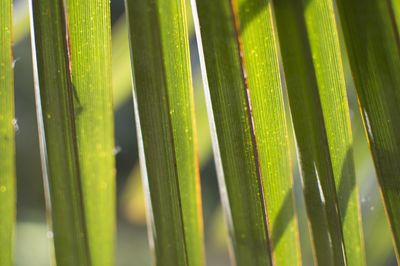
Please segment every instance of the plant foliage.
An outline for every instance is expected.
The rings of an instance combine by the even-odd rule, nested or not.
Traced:
[[[279,71],[277,50],[273,25],[271,5],[263,5],[262,1],[219,1],[215,2],[199,1],[192,1],[203,75],[203,79],[211,129],[214,143],[214,154],[216,159],[221,193],[234,251],[236,263],[240,265],[297,264],[300,256],[292,192],[292,179],[289,156],[286,122],[284,113],[281,80]]]
[[[32,44],[36,66],[36,100],[42,151],[42,161],[45,183],[48,190],[48,207],[51,212],[51,222],[54,233],[56,260],[59,265],[107,265],[112,263],[114,250],[114,189],[113,120],[111,88],[109,7],[107,1],[93,1],[83,4],[69,0],[67,9],[62,1],[39,1],[33,0],[31,4],[33,24]],[[86,21],[90,23],[92,27],[86,27]]]
[[[115,244],[115,161],[113,108],[119,108],[130,95],[130,79],[132,74],[133,98],[141,174],[137,165],[123,190],[123,207],[127,213],[136,205],[138,216],[130,216],[131,220],[143,220],[146,211],[150,247],[155,265],[202,265],[206,264],[203,231],[203,219],[199,167],[206,165],[212,145],[225,221],[229,231],[231,263],[237,265],[294,265],[313,263],[317,265],[354,265],[379,264],[392,249],[385,235],[391,233],[398,262],[400,246],[400,0],[189,0],[153,0],[125,0],[126,13],[116,22],[111,36],[110,0],[29,0],[30,19],[22,2],[15,5],[13,26],[11,0],[1,0],[0,8],[0,266],[12,266],[16,209],[15,174],[15,133],[17,126],[14,112],[13,33],[17,43],[27,34],[30,21],[34,71],[36,106],[48,224],[54,246],[51,263],[61,265],[113,265]],[[356,88],[357,97],[390,228],[386,228],[383,208],[364,213],[366,204],[360,205],[356,173],[362,176],[371,169],[366,144],[360,148],[361,117],[350,117],[354,103],[352,87]],[[297,183],[297,168],[292,165],[296,148],[303,191]],[[190,48],[197,48],[192,40],[196,36],[199,59],[195,55],[191,64]],[[369,178],[360,178],[363,190],[372,188]],[[368,257],[364,249],[363,225],[367,242]],[[371,252],[370,240],[381,245]],[[200,75],[203,82],[203,92],[195,88],[200,86]],[[208,126],[211,134],[203,134]]]
[[[192,93],[185,1],[181,0],[126,0],[129,27],[134,88],[134,98],[142,174],[144,178],[145,191],[148,209],[149,230],[152,236],[150,240],[156,256],[154,261],[160,265],[204,265],[204,259],[199,176],[194,129],[193,91]]]
[[[12,0],[5,0],[0,2],[0,203],[0,265],[11,265],[13,261],[13,242],[14,229],[16,196],[15,187],[15,158],[14,127],[15,120],[14,119],[14,91],[13,87],[14,83],[13,74],[12,36]]]
[[[300,164],[302,171],[305,196],[314,244],[316,259],[319,264],[336,265],[344,264],[346,260],[349,265],[360,265],[364,264],[362,229],[353,157],[352,142],[352,137],[346,91],[345,80],[334,10],[334,3],[330,0],[322,0],[318,1],[310,0],[297,1],[287,0],[277,0],[275,6],[278,33],[280,40],[283,64],[295,133],[299,150]]]
[[[342,25],[351,68],[356,88],[366,133],[372,153],[380,187],[393,234],[397,257],[400,256],[400,181],[399,177],[400,167],[400,79],[399,71],[400,67],[400,45],[399,32],[396,27],[393,9],[395,1],[363,1],[353,0],[349,1],[339,0],[337,3]],[[396,4],[396,13],[398,16],[398,4]]]

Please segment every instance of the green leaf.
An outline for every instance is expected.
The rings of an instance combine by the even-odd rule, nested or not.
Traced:
[[[365,256],[358,188],[356,180],[355,168],[353,156],[353,141],[349,109],[346,90],[345,76],[343,64],[341,58],[341,51],[335,14],[333,0],[302,0],[306,7],[304,14],[311,51],[322,109],[333,171],[334,175],[339,209],[341,217],[344,246],[347,260],[347,265],[365,265]]]
[[[396,29],[390,1],[339,0],[337,3],[349,58],[352,73],[354,79],[365,127],[386,209],[393,234],[397,257],[399,260],[400,244],[400,125],[400,57],[399,34]]]
[[[130,173],[122,190],[121,195],[122,208],[126,218],[131,221],[140,224],[145,224],[146,209],[145,207],[143,186],[139,163],[136,163]],[[195,88],[201,86],[201,79],[197,79],[196,76],[200,76],[200,72],[196,72],[199,74],[194,76],[194,99],[196,127],[197,135],[199,166],[202,170],[208,162],[212,153],[212,149],[211,138],[209,134],[207,114],[206,106],[203,91],[199,88]]]
[[[127,0],[126,5],[130,30],[131,52],[134,83],[134,102],[138,135],[141,166],[148,209],[149,231],[152,236],[150,240],[151,245],[155,252],[155,263],[165,265],[204,265],[204,259],[199,174],[197,158],[195,154],[193,94],[191,83],[188,37],[184,0]]]
[[[36,84],[35,89],[42,161],[46,194],[47,207],[51,214],[51,226],[54,233],[54,240],[57,265],[90,265],[90,261],[86,219],[85,221],[84,204],[81,183],[82,178],[78,153],[73,97],[74,97],[74,90],[71,80],[69,65],[63,2],[58,0],[50,1],[33,0],[31,4],[33,22],[32,35],[32,45],[34,57],[35,79]]]
[[[114,261],[115,203],[115,173],[114,150],[114,138],[111,69],[111,35],[110,4],[109,0],[68,0],[66,6],[68,35],[70,46],[70,61],[72,84],[74,91],[74,98],[75,120],[79,162],[82,183],[83,201],[87,226],[90,256],[92,265],[112,265]]]
[[[131,69],[129,57],[129,41],[127,19],[124,13],[113,25],[112,30],[112,70],[113,92],[114,108],[117,108],[127,100],[132,98]],[[187,21],[188,27],[188,31],[189,37],[194,35],[194,29],[192,21],[189,16]],[[186,13],[190,12],[190,5],[186,5],[187,9]],[[211,144],[206,147],[210,147],[211,151]],[[185,0],[185,2],[189,2],[189,0]],[[201,150],[201,142],[199,147]]]
[[[76,137],[74,129],[73,91],[68,66],[67,45],[65,37],[65,22],[63,16],[64,10],[61,1],[47,1],[42,4],[35,0],[32,4],[33,25],[32,41],[35,64],[35,80],[38,84],[35,88],[44,175],[47,193],[47,207],[51,212],[51,224],[55,235],[54,239],[57,263],[61,265],[76,264],[88,265],[88,253],[82,201],[82,196],[80,192],[80,172],[77,157]]]
[[[344,77],[340,56],[340,50],[335,23],[332,3],[326,0],[312,1],[277,0],[275,4],[275,13],[289,100],[298,149],[306,204],[313,239],[316,262],[321,265],[346,265],[346,258],[343,248],[342,228],[339,211],[347,211],[344,222],[353,230],[346,239],[356,245],[360,245],[361,239],[357,200],[358,196],[354,187],[355,177],[351,146],[352,144]],[[339,207],[335,186],[335,179],[339,189],[340,196]],[[363,257],[356,253],[357,261],[363,261]]]
[[[229,1],[192,1],[203,75],[204,84],[220,185],[221,195],[235,255],[237,265],[294,265],[299,264],[300,256],[297,225],[294,213],[291,169],[288,144],[288,140],[276,43],[273,25],[271,5],[257,0],[244,1],[240,0],[229,5]]]
[[[301,4],[293,4],[294,1],[277,1],[276,9],[278,30],[281,37],[282,54],[288,85],[288,93],[291,100],[291,108],[294,113],[299,113],[305,108],[297,103],[301,98],[295,94],[294,90],[302,90],[305,95],[309,95],[315,99],[309,103],[316,106],[311,112],[322,111],[323,119],[323,124],[317,115],[309,116],[316,121],[315,136],[323,134],[325,125],[327,143],[329,148],[329,156],[325,151],[319,150],[326,159],[331,161],[331,166],[326,162],[325,166],[330,174],[326,178],[331,178],[331,167],[335,181],[339,209],[341,217],[343,237],[347,263],[351,265],[365,265],[365,260],[360,209],[359,205],[352,146],[353,144],[349,111],[347,100],[345,77],[341,55],[339,39],[334,10],[334,4],[332,0],[303,0]],[[300,142],[314,142],[317,146],[319,141],[314,138],[304,138],[300,136],[307,136],[307,128],[302,126],[304,122],[297,122],[296,131],[300,154],[304,154],[302,161],[302,168],[306,164],[305,160],[315,161],[313,157],[305,154],[302,150]],[[299,84],[299,75],[296,70],[301,63],[305,68],[300,77],[305,80],[303,84],[310,89],[301,88]],[[298,22],[290,29],[298,33],[294,34],[288,30],[287,15]],[[314,247],[317,253],[317,259],[326,259],[326,256],[318,256],[320,244],[315,240]],[[292,61],[294,56],[298,58],[302,58],[303,62],[297,64]],[[295,47],[287,43],[290,38],[291,43],[295,39],[299,44]],[[288,10],[287,5],[293,5],[291,13],[283,13]],[[340,238],[337,243],[337,252],[341,253],[340,248]],[[309,170],[304,169],[303,174],[306,180]],[[297,114],[293,114],[293,119],[300,119]],[[320,233],[312,228],[314,234]],[[333,205],[330,211],[335,212]],[[335,194],[330,196],[335,198]]]
[[[14,232],[16,195],[15,188],[15,150],[14,129],[13,125],[14,121],[14,90],[13,67],[12,44],[12,0],[2,0],[0,3],[0,203],[0,266],[12,265],[13,259],[13,242]]]
[[[400,33],[400,1],[396,0],[391,0],[391,6],[392,10],[388,11],[390,12],[390,15],[394,16],[394,17],[396,24],[396,29],[399,35]]]

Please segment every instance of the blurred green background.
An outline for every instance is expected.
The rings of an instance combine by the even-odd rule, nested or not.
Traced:
[[[16,265],[49,265],[50,236],[46,224],[46,217],[37,130],[32,69],[32,57],[29,30],[29,9],[28,0],[14,0],[14,36],[15,84],[17,170],[17,218],[15,258]],[[150,265],[151,255],[148,246],[143,195],[138,164],[137,144],[134,121],[127,28],[125,22],[123,0],[112,0],[111,5],[113,28],[113,82],[115,109],[115,130],[117,181],[117,230],[116,265]],[[194,93],[195,97],[196,117],[200,162],[207,264],[219,266],[229,265],[229,258],[227,234],[220,205],[215,168],[213,162],[206,110],[202,88],[196,42],[191,21],[190,7],[188,2],[188,16]],[[360,187],[360,193],[367,260],[368,265],[396,265],[396,262],[385,215],[382,205],[372,161],[363,130],[353,85],[347,64],[347,74],[348,92],[352,119],[357,180]],[[303,265],[312,265],[309,235],[293,138],[291,135],[291,141],[296,202],[302,247],[302,257]],[[291,123],[288,116],[288,124],[291,129]]]

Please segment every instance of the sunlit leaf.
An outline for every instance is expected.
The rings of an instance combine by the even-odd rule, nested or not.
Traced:
[[[82,185],[83,203],[85,210],[86,228],[88,235],[90,257],[92,265],[112,265],[114,261],[115,223],[115,176],[114,153],[114,136],[111,71],[111,35],[110,4],[109,0],[67,0],[66,5],[68,39],[70,46],[69,52],[72,84],[74,93],[73,98],[75,113],[76,136],[78,149],[78,155]]]
[[[13,259],[13,244],[15,216],[16,195],[15,190],[15,151],[14,128],[13,123],[15,123],[14,116],[14,88],[13,67],[12,44],[12,0],[2,0],[0,3],[0,218],[0,266],[12,265]]]
[[[391,0],[391,10],[389,10],[390,14],[390,15],[394,16],[393,20],[394,19],[396,23],[396,29],[399,35],[400,33],[400,1],[396,0]]]
[[[333,5],[332,1],[318,0],[305,0],[301,1],[287,0],[276,0],[274,4],[279,38],[293,124],[296,137],[304,190],[305,200],[313,239],[316,262],[321,265],[346,265],[346,259],[342,235],[340,212],[347,211],[344,221],[345,226],[342,230],[347,230],[346,240],[350,242],[351,255],[355,257],[355,262],[351,261],[351,265],[359,265],[363,262],[361,238],[361,228],[359,216],[357,191],[354,187],[355,181],[351,133],[343,68],[341,63],[340,50],[334,16]],[[339,200],[335,191],[339,191]],[[335,189],[335,180],[337,185]]]
[[[51,225],[55,235],[54,240],[55,244],[56,260],[59,265],[68,265],[72,264],[89,265],[86,228],[81,190],[81,178],[77,154],[76,135],[74,124],[75,117],[73,107],[73,92],[68,65],[67,44],[65,37],[65,21],[63,15],[64,10],[60,1],[48,1],[42,4],[33,0],[31,5],[33,19],[32,40],[34,57],[35,79],[37,83],[35,88],[40,139],[41,143],[42,162],[46,194],[47,207],[51,213]]]
[[[203,75],[203,79],[209,116],[222,200],[233,246],[234,257],[238,265],[268,265],[273,263],[285,265],[294,265],[298,263],[300,254],[297,228],[293,203],[292,182],[286,123],[284,111],[277,50],[273,26],[271,5],[263,1],[253,0],[251,1],[226,1],[192,1]]]
[[[126,4],[128,16],[134,83],[134,102],[139,145],[139,152],[148,209],[149,230],[152,236],[150,240],[154,249],[156,263],[160,265],[204,265],[199,173],[197,159],[195,152],[193,94],[191,83],[191,78],[185,4],[185,0],[127,0]]]
[[[145,223],[145,208],[143,187],[140,174],[139,163],[137,163],[133,168],[123,188],[121,198],[123,211],[127,219],[136,223]],[[194,99],[196,123],[199,163],[200,170],[206,165],[210,158],[212,152],[211,143],[208,126],[207,113],[203,91],[197,86],[201,86],[201,80],[195,77],[194,78]]]
[[[131,69],[129,57],[129,40],[128,27],[125,12],[113,25],[112,29],[113,33],[112,38],[112,70],[113,92],[114,108],[118,108],[122,104],[128,100],[132,98]],[[189,37],[194,35],[194,28],[193,23],[191,17],[188,17],[187,21],[188,25],[188,31]],[[191,13],[190,12],[190,6],[186,5],[187,12]],[[201,145],[199,145],[199,146],[201,150]],[[189,0],[184,1],[189,2]]]

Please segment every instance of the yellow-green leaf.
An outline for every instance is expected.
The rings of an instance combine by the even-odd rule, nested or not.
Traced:
[[[70,46],[69,52],[72,84],[74,92],[73,99],[75,114],[76,135],[82,185],[83,203],[85,210],[91,264],[96,265],[112,265],[114,261],[115,223],[115,179],[113,111],[111,72],[111,35],[110,4],[109,0],[67,0],[66,5],[68,39]]]
[[[0,3],[0,218],[0,265],[5,266],[12,265],[13,260],[14,228],[16,213],[15,207],[16,203],[15,180],[15,151],[14,128],[13,123],[15,123],[14,116],[14,88],[13,67],[12,44],[12,0],[2,0]]]
[[[391,0],[391,6],[392,10],[389,10],[391,16],[394,16],[393,20],[394,19],[396,23],[396,29],[399,35],[400,33],[400,1],[396,0]]]

